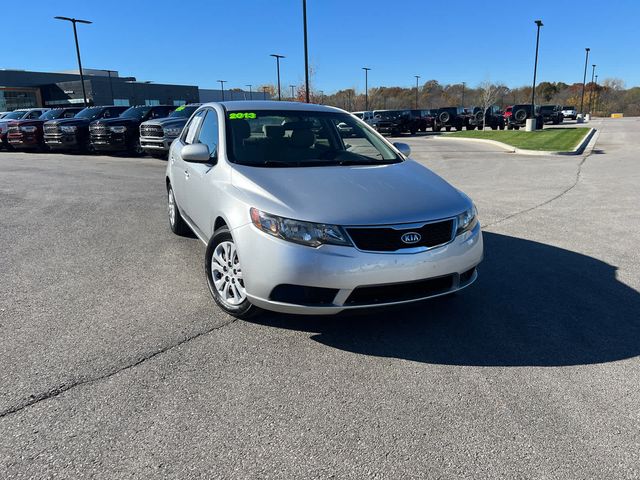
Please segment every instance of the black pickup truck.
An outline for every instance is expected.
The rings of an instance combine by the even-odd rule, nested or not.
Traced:
[[[83,109],[72,118],[65,118],[45,122],[43,126],[44,136],[44,142],[47,147],[52,150],[74,150],[85,151],[89,149],[89,126],[92,121],[103,118],[112,118],[117,117],[129,107],[123,106],[95,106]]]
[[[92,122],[89,127],[90,138],[90,142],[93,149],[98,152],[120,152],[125,151],[134,154],[139,154],[143,153],[140,143],[140,133],[139,128],[141,123],[151,119],[167,117],[172,111],[176,109],[176,106],[164,105],[146,106],[133,106],[129,108],[117,118],[103,119]]]
[[[504,115],[500,108],[496,105],[494,105],[489,107],[483,116],[483,107],[474,107],[471,114],[469,115],[467,129],[472,130],[476,128],[482,129],[486,126],[491,128],[493,130],[503,130],[505,127],[505,122]]]
[[[444,128],[447,132],[454,128],[459,131],[463,129],[463,127],[468,126],[469,116],[467,111],[461,107],[444,107],[438,109],[434,118],[433,131],[438,132]]]

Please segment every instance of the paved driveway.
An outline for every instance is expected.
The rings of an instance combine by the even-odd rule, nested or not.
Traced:
[[[506,478],[638,478],[640,474],[640,257],[639,120],[629,119],[591,122],[602,131],[593,154],[588,157],[522,157],[471,143],[437,141],[427,136],[410,139],[416,158],[474,197],[485,227],[486,257],[477,283],[460,294],[403,308],[335,318],[294,317],[269,313],[251,322],[236,321],[217,310],[209,296],[202,271],[204,248],[197,240],[174,237],[166,225],[162,162],[148,159],[0,153],[0,199],[3,209],[0,240],[0,478]]]

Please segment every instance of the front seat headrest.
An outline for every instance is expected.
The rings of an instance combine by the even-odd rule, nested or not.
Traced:
[[[312,130],[308,129],[297,129],[292,131],[291,142],[294,147],[303,148],[308,148],[315,144],[315,136]]]

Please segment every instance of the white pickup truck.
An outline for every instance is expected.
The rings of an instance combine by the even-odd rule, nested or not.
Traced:
[[[576,120],[577,116],[577,112],[574,106],[563,106],[562,109],[562,113],[565,119],[566,118],[571,118],[572,120]]]

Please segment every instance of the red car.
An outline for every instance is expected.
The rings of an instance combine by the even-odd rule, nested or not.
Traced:
[[[70,108],[62,108],[49,110],[36,119],[31,119],[15,120],[9,123],[7,138],[9,145],[16,149],[45,149],[43,129],[43,125],[46,121],[64,118],[71,118],[84,108],[76,107]]]

